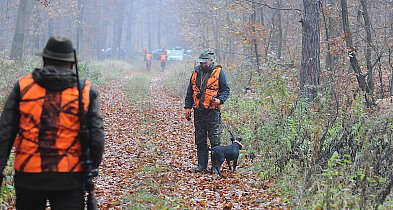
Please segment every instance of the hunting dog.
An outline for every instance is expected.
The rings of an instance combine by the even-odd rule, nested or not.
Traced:
[[[211,148],[212,172],[213,173],[218,173],[222,178],[221,169],[220,171],[221,166],[226,159],[226,161],[229,167],[229,170],[232,170],[231,166],[230,161],[233,161],[233,173],[236,170],[238,158],[239,158],[239,150],[241,150],[243,145],[239,142],[242,140],[240,136],[236,138],[232,137],[231,140],[232,142],[233,143],[227,146],[216,146]]]

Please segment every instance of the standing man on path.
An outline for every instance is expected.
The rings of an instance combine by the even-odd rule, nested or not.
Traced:
[[[167,61],[167,58],[166,51],[163,51],[161,54],[160,58],[160,62],[161,72],[164,72]]]
[[[146,59],[146,65],[147,71],[150,71],[151,69],[152,59],[152,55],[150,51],[148,52],[147,52],[145,57]]]
[[[85,193],[81,142],[78,134],[80,127],[77,76],[73,68],[76,62],[72,42],[68,38],[58,36],[50,37],[43,51],[39,53],[43,58],[43,67],[34,69],[32,73],[22,77],[17,81],[5,104],[0,120],[0,185],[3,179],[2,175],[13,144],[15,150],[14,167],[15,171],[14,180],[16,195],[16,209],[21,210],[44,210],[48,200],[52,209],[71,209],[80,210],[84,209],[84,197]],[[92,86],[90,81],[81,82],[82,99],[86,116],[88,132],[91,136],[88,140],[90,147],[90,158],[94,169],[98,168],[101,162],[104,148],[104,134],[103,121],[100,108],[98,93]]]
[[[197,156],[198,164],[194,172],[201,172],[206,170],[209,156],[208,150],[207,137],[210,141],[210,147],[218,146],[221,142],[220,117],[220,107],[227,99],[230,94],[230,89],[227,81],[225,72],[220,65],[215,65],[213,61],[214,57],[214,52],[210,51],[204,51],[199,57],[198,61],[200,64],[195,69],[192,74],[185,99],[185,117],[187,120],[191,120],[191,109],[194,108],[195,143],[197,147]],[[217,171],[212,171],[213,173],[217,173]]]

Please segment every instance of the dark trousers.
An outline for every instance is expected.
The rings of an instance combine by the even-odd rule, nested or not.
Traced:
[[[84,188],[78,188],[69,190],[59,191],[42,191],[32,190],[16,187],[16,206],[17,210],[45,210],[47,201],[48,199],[51,209],[52,210],[84,210]]]
[[[164,71],[166,64],[166,62],[161,62],[161,71]]]
[[[207,138],[209,138],[210,142],[210,146],[213,146],[220,145],[221,141],[220,118],[220,111],[218,110],[211,110],[213,109],[205,110],[201,110],[195,109],[194,112],[194,116],[195,138],[195,142],[199,150],[200,149],[206,149],[207,147]]]

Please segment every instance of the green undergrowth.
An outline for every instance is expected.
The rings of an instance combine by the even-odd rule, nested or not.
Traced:
[[[128,79],[126,84],[125,85],[123,90],[126,95],[126,96],[130,103],[142,103],[143,105],[147,105],[149,104],[150,96],[150,86],[153,75],[149,73],[144,73],[146,74],[141,74],[132,76],[130,79]]]
[[[167,89],[168,89],[175,95],[182,99],[184,99],[189,82],[194,68],[195,68],[194,63],[190,62],[185,62],[181,63],[173,63],[167,66],[167,67],[163,73],[163,82]]]
[[[1,110],[4,105],[4,103],[7,97],[11,91],[15,83],[17,82],[18,78],[28,73],[32,72],[34,68],[40,65],[41,65],[39,61],[40,60],[28,60],[14,61],[12,60],[0,59],[0,73],[1,71],[0,78],[0,108]]]
[[[370,208],[391,209],[392,197],[388,195],[383,203],[378,199],[385,188],[389,190],[389,183],[393,173],[389,168],[392,163],[393,147],[392,143],[393,135],[392,125],[393,121],[392,112],[388,110],[380,111],[366,108],[360,94],[352,107],[335,107],[336,102],[331,85],[321,88],[319,97],[312,103],[300,97],[295,87],[291,86],[293,75],[274,64],[269,66],[260,77],[254,75],[251,91],[246,93],[244,89],[246,85],[244,78],[245,73],[234,70],[231,79],[236,80],[236,76],[240,77],[238,84],[233,82],[231,96],[224,108],[222,116],[224,121],[232,128],[234,133],[240,134],[243,138],[246,151],[256,152],[259,161],[255,164],[255,169],[262,178],[276,181],[278,187],[280,187],[284,197],[288,197],[292,207],[298,209],[366,209]],[[289,71],[296,72],[296,68]]]
[[[247,170],[254,170],[262,179],[273,180],[276,185],[272,191],[280,193],[280,197],[284,197],[293,209],[392,209],[392,197],[390,190],[393,174],[391,167],[393,163],[393,110],[380,110],[366,107],[362,92],[355,96],[356,100],[348,105],[337,98],[341,93],[334,87],[334,83],[328,83],[321,86],[317,98],[312,102],[300,96],[297,81],[297,69],[290,67],[284,66],[277,62],[265,63],[259,76],[249,65],[243,64],[226,68],[227,77],[230,83],[231,94],[228,100],[222,107],[222,118],[226,125],[234,134],[242,137],[244,148],[241,152],[242,160],[256,154],[256,161]],[[170,74],[178,80],[164,83],[172,90],[183,97],[192,71],[192,65],[178,67]],[[229,144],[229,132],[223,127],[223,144]],[[385,200],[380,200],[386,190],[390,191]]]
[[[138,63],[131,63],[119,60],[105,60],[101,61],[92,61],[80,62],[78,67],[80,72],[80,78],[86,78],[90,80],[97,85],[110,85],[114,81],[126,78],[138,72],[140,72],[143,67]]]
[[[159,184],[151,180],[152,181],[144,181],[140,183],[139,184],[139,190],[133,193],[126,196],[127,198],[122,202],[127,203],[129,204],[127,206],[126,204],[126,209],[134,210],[155,209],[179,209],[181,206],[181,202],[166,199],[162,196],[159,195],[159,192],[147,192],[145,189],[149,189],[153,188],[157,190],[158,191],[160,188]],[[177,208],[172,208],[172,207],[176,207]]]
[[[9,209],[4,205],[9,204],[16,202],[15,201],[15,191],[13,183],[13,174],[14,176],[13,165],[14,155],[12,152],[9,158],[7,165],[3,172],[4,178],[3,177],[3,182],[1,187],[0,206],[1,209]]]

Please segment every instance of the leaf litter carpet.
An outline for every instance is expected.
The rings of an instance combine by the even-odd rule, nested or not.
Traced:
[[[194,144],[193,127],[193,121],[189,122],[185,120],[183,112],[184,100],[183,96],[175,96],[165,89],[157,75],[151,82],[150,89],[150,96],[144,101],[129,101],[121,91],[127,80],[113,82],[110,86],[100,87],[102,110],[105,122],[106,140],[105,152],[99,176],[95,178],[96,190],[100,209],[161,209],[165,208],[176,209],[288,209],[280,197],[269,191],[271,183],[260,178],[257,173],[250,169],[254,164],[244,158],[240,161],[237,172],[229,172],[225,162],[222,167],[223,174],[227,178],[220,178],[217,174],[203,173],[194,173],[193,169],[196,164],[196,149]]]

